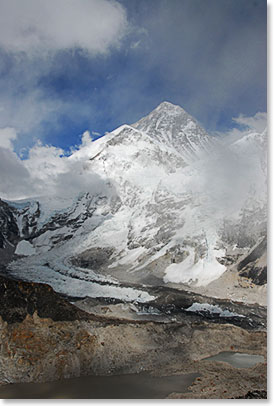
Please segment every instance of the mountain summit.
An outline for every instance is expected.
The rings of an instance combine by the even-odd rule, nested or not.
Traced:
[[[200,126],[196,120],[181,107],[168,102],[164,101],[149,114],[131,126],[138,130],[144,132],[150,136],[175,148],[180,153],[184,154],[189,158],[200,152],[199,150],[204,149],[208,150],[211,146],[212,142],[212,138],[210,138],[204,129]]]

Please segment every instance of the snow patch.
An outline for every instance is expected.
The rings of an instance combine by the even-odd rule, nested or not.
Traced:
[[[108,285],[102,285],[98,283],[88,283],[82,280],[68,278],[62,281],[58,281],[58,284],[53,285],[54,289],[58,292],[68,294],[72,296],[82,297],[99,298],[97,297],[112,298],[122,300],[126,302],[134,302],[145,303],[151,301],[155,299],[155,297],[144,291],[139,290],[131,288]],[[52,282],[47,282],[50,284]]]
[[[25,240],[21,240],[17,245],[15,252],[15,254],[19,255],[28,256],[33,255],[37,252],[36,251],[32,244],[29,242]]]
[[[218,315],[221,317],[246,317],[244,316],[234,312],[230,312],[230,311],[226,309],[224,310],[218,306],[214,305],[211,305],[207,303],[200,303],[194,302],[189,308],[185,309],[186,311],[191,312],[197,313],[200,312],[208,312],[214,315]]]
[[[224,250],[211,249],[208,250],[206,257],[199,259],[195,264],[195,252],[194,248],[189,248],[190,253],[187,258],[183,261],[177,264],[175,263],[171,264],[166,268],[165,275],[163,279],[165,283],[171,282],[172,283],[184,283],[189,284],[193,283],[197,286],[206,286],[211,282],[218,278],[225,272],[226,268],[224,265],[220,264],[216,258],[226,255]]]

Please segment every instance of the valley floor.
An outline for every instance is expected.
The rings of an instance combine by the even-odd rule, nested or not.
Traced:
[[[74,300],[74,305],[57,294],[47,285],[11,280],[1,277],[0,329],[1,339],[0,366],[0,381],[4,386],[18,382],[44,382],[89,375],[115,375],[134,374],[146,371],[153,375],[162,376],[182,375],[195,373],[199,374],[187,389],[166,394],[169,398],[231,398],[246,396],[248,392],[266,391],[266,309],[258,305],[247,305],[214,299],[187,292],[161,287],[155,288],[148,292],[158,298],[148,305],[133,303],[108,303],[107,299]],[[205,358],[223,351],[262,355],[265,361],[248,368],[235,368],[225,362],[210,361]]]

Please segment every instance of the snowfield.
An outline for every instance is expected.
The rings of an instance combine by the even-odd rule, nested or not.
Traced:
[[[215,250],[211,248],[208,250],[206,258],[200,258],[195,264],[195,253],[193,249],[191,251],[189,255],[185,260],[178,264],[173,263],[166,268],[166,272],[164,278],[164,282],[194,284],[197,286],[206,285],[221,276],[224,271],[225,273],[226,267],[218,262],[217,258],[222,256],[225,254],[224,250]]]

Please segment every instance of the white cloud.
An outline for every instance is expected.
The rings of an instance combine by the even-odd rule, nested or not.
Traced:
[[[208,162],[203,171],[201,169],[203,184],[198,183],[196,187],[208,191],[210,198],[210,207],[213,207],[216,215],[221,214],[231,215],[241,209],[246,203],[247,196],[251,197],[251,190],[253,198],[264,201],[266,192],[266,176],[264,167],[266,163],[267,155],[267,147],[265,130],[267,123],[267,113],[256,113],[253,117],[246,117],[241,115],[233,120],[242,127],[238,128],[234,128],[227,132],[218,134],[219,143],[214,154]]]
[[[23,162],[19,159],[15,153],[9,149],[0,147],[0,171],[1,175],[0,180],[0,197],[8,199],[17,199],[26,197],[31,195],[34,191],[32,186],[29,181],[30,181],[30,176],[28,171],[25,167]]]
[[[67,168],[66,162],[67,158],[63,156],[64,152],[62,149],[51,146],[43,145],[39,142],[30,150],[28,159],[24,161],[24,165],[29,171],[33,180],[39,184],[45,182],[48,184],[53,184],[57,176],[61,173],[65,172]],[[45,186],[43,184],[42,188]]]
[[[85,131],[82,136],[82,146],[86,147],[87,146],[91,144],[92,142],[92,141],[89,131]]]
[[[22,160],[10,149],[0,147],[0,197],[7,199],[20,199],[38,196],[47,196],[67,198],[73,198],[82,192],[102,193],[105,189],[105,182],[97,175],[90,170],[89,163],[87,159],[89,153],[92,148],[92,141],[89,133],[87,130],[82,136],[82,143],[78,148],[85,152],[81,158],[77,160],[69,159],[61,148],[45,145],[38,141],[34,147],[30,150],[28,159]],[[75,148],[72,153],[76,151]]]
[[[93,134],[96,138],[97,137],[102,135],[98,132],[94,131],[92,131],[92,136]]]
[[[12,150],[13,150],[13,142],[17,137],[16,131],[14,128],[10,127],[5,127],[7,128],[0,128],[0,147],[5,148]]]
[[[106,53],[113,46],[119,46],[121,40],[127,31],[128,26],[126,13],[122,5],[115,1],[105,0],[22,0],[0,0],[0,45],[6,49],[16,52],[26,52],[28,53],[49,51],[56,51],[63,49],[79,47],[84,49],[93,54],[98,54]]]
[[[251,129],[261,132],[266,128],[267,124],[267,113],[263,112],[258,112],[253,116],[249,117],[241,114],[237,117],[232,119],[237,123],[237,124],[242,125]]]
[[[216,132],[214,133],[218,138],[222,140],[223,145],[229,145],[238,140],[242,138],[251,132],[263,133],[267,126],[267,112],[258,112],[253,116],[245,116],[241,114],[237,117],[231,119],[241,127],[237,128],[233,128],[225,132]]]

